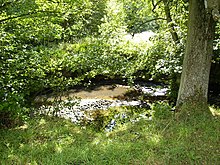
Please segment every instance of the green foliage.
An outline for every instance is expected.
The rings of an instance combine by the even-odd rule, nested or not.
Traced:
[[[98,77],[102,77],[108,79],[120,79],[132,82],[136,79],[141,78],[145,80],[166,81],[173,78],[176,73],[180,73],[186,35],[187,9],[187,3],[180,1],[175,1],[169,2],[171,14],[179,39],[179,43],[174,43],[171,38],[170,31],[170,27],[165,20],[166,16],[163,9],[163,3],[155,2],[147,0],[135,1],[105,0],[101,1],[95,0],[65,0],[61,1],[57,0],[38,0],[14,1],[8,0],[0,2],[0,75],[1,73],[0,82],[1,87],[0,92],[0,110],[5,111],[16,112],[13,114],[21,114],[23,107],[28,107],[36,95],[49,91],[59,91],[66,90],[76,85],[88,83]],[[156,34],[148,41],[137,42],[133,40],[137,34],[149,30],[153,31]],[[218,47],[218,40],[216,40],[216,47]],[[171,91],[176,90],[176,88],[172,88]]]
[[[132,106],[126,106],[122,107],[117,107],[111,108],[107,110],[101,110],[89,111],[87,112],[87,116],[90,116],[88,117],[94,119],[90,121],[86,121],[86,120],[81,124],[92,128],[96,131],[99,132],[110,132],[115,129],[117,129],[131,123],[140,122],[140,120],[152,120],[152,117],[153,113],[151,110],[143,108]]]
[[[152,30],[156,30],[158,27],[156,21],[150,21],[148,20],[153,20],[154,18],[152,11],[152,5],[148,0],[144,0],[137,2],[130,0],[125,0],[127,1],[123,1],[124,5],[124,9],[126,14],[125,21],[127,25],[128,31],[130,34],[140,33],[144,31]]]
[[[123,10],[123,3],[120,2],[116,0],[110,0],[106,5],[106,15],[104,16],[102,20],[103,22],[100,26],[99,31],[101,35],[103,41],[111,45],[111,46],[115,46],[120,42],[121,36],[125,34],[126,32],[126,24],[124,23],[125,15],[125,14]]]
[[[176,112],[177,110],[176,116],[177,120],[185,122],[193,120],[197,120],[199,118],[200,120],[204,120],[204,118],[211,118],[212,116],[210,109],[207,103],[202,100],[203,99],[201,96],[201,100],[195,100],[191,99],[188,100],[178,107],[176,107]]]
[[[214,51],[213,62],[215,63],[219,63],[220,61],[220,52],[219,54],[220,50],[220,38],[219,40],[220,32],[220,24],[218,24],[216,28],[216,33],[214,43]]]
[[[152,110],[154,111],[153,116],[157,119],[168,119],[172,118],[173,115],[172,108],[168,103],[162,102],[156,102],[158,103],[154,103],[152,106]]]

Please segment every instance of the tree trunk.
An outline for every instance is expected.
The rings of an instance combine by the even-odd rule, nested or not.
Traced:
[[[164,6],[164,10],[166,15],[166,19],[169,26],[171,35],[174,42],[176,43],[180,42],[179,41],[178,35],[175,30],[175,26],[172,20],[172,19],[169,6],[169,1],[167,0],[163,0]]]
[[[207,103],[207,99],[209,76],[211,64],[211,59],[213,52],[213,43],[215,27],[215,23],[212,17],[211,13],[207,13],[206,7],[203,0],[190,0],[188,30],[186,48],[183,64],[183,68],[181,77],[181,81],[177,101],[177,107],[181,108],[181,104],[193,103],[194,105],[202,103]]]

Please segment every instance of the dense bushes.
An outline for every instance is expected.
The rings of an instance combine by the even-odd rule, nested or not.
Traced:
[[[140,53],[142,49],[137,47],[131,47],[131,50],[125,48],[131,45],[122,43],[117,47],[112,47],[99,39],[100,38],[88,38],[76,43],[62,43],[56,44],[33,46],[29,44],[22,45],[10,41],[13,46],[3,45],[2,54],[1,72],[3,76],[1,78],[2,89],[1,90],[1,110],[4,111],[10,107],[14,112],[23,107],[27,103],[31,103],[35,96],[47,89],[55,91],[66,90],[70,87],[95,78],[97,76],[102,76],[109,79],[119,78],[120,79],[128,79],[132,80],[137,70],[143,67],[141,60],[146,54]]]

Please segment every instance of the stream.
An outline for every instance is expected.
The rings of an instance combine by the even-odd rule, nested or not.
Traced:
[[[167,100],[167,96],[168,88],[166,85],[141,82],[133,86],[129,86],[120,84],[108,84],[102,83],[88,87],[80,87],[67,91],[60,93],[37,96],[35,102],[40,105],[35,113],[39,114],[56,116],[62,118],[69,120],[75,124],[79,124],[83,121],[87,121],[92,122],[94,119],[91,114],[96,112],[98,110],[107,110],[111,108],[123,106],[129,106],[150,110],[152,109],[152,102],[155,102],[155,100]],[[116,124],[115,117],[109,123],[106,127],[107,131],[112,131]],[[144,114],[138,114],[146,119],[150,121],[152,116]],[[125,118],[127,114],[123,113],[120,118]],[[214,98],[220,98],[218,97],[210,97],[211,99]],[[116,118],[121,115],[117,114]]]
[[[168,89],[166,86],[147,83],[139,83],[134,86],[130,86],[118,84],[111,85],[107,84],[101,84],[97,85],[87,88],[80,88],[72,89],[68,91],[60,93],[57,95],[52,94],[48,95],[44,95],[38,96],[35,100],[36,102],[41,103],[41,106],[38,108],[37,113],[55,116],[70,120],[71,122],[79,124],[82,120],[86,120],[91,121],[93,120],[91,116],[88,112],[99,110],[106,110],[110,108],[122,106],[135,106],[140,108],[151,109],[151,105],[146,101],[141,101],[141,96],[164,97],[166,96]],[[111,124],[114,121],[110,121]]]

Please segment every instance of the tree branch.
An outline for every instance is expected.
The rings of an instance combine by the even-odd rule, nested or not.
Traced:
[[[154,11],[158,5],[163,1],[161,0],[160,0],[155,4],[154,5],[154,0],[152,0],[152,3],[153,7],[152,12],[154,13],[156,11]]]
[[[174,23],[173,24],[172,19],[170,11],[169,4],[168,5],[169,1],[167,0],[163,0],[165,13],[166,14],[166,18],[167,22],[169,25],[171,29],[170,31],[172,38],[175,43],[178,43],[179,42],[179,38],[177,32],[176,34]]]
[[[10,20],[23,17],[30,15],[32,15],[42,13],[57,14],[60,12],[50,11],[34,11],[32,12],[31,12],[19,15],[15,16],[8,17],[0,20],[0,23]]]

